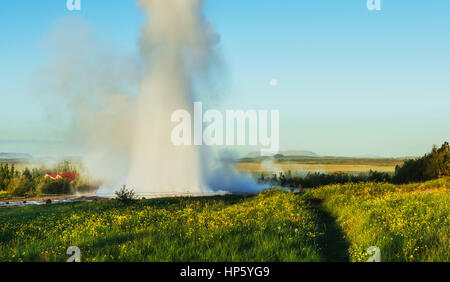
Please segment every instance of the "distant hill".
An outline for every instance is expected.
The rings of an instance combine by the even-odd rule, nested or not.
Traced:
[[[320,157],[319,155],[311,151],[296,150],[292,150],[290,151],[281,151],[277,154],[278,156],[291,157]],[[245,158],[256,158],[261,156],[261,153],[259,152],[252,152],[245,156]]]
[[[0,160],[20,160],[31,159],[32,157],[31,155],[22,153],[0,153]]]

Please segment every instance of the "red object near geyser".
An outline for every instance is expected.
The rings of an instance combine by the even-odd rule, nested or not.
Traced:
[[[46,178],[57,179],[67,179],[72,181],[75,180],[78,175],[79,177],[79,174],[46,174],[45,176]]]

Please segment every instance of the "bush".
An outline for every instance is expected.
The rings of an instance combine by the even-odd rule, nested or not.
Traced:
[[[131,189],[127,189],[125,184],[119,191],[115,192],[116,198],[120,203],[128,205],[133,203],[136,201],[136,197],[135,192]]]
[[[87,193],[91,193],[97,191],[101,184],[99,181],[94,181],[89,179],[78,177],[78,178],[70,184],[73,186],[73,192],[76,193],[82,193],[80,194]]]
[[[31,192],[32,192],[32,184],[27,178],[23,176],[24,177],[14,178],[12,179],[8,187],[8,189],[12,196],[22,197]]]
[[[55,179],[57,180],[47,178],[45,179],[44,179],[38,184],[36,189],[38,193],[43,194],[51,195],[60,194],[70,194],[72,191],[72,187],[70,181],[65,179]]]
[[[10,192],[4,191],[0,191],[0,199],[6,199],[11,197],[12,196],[8,193]]]

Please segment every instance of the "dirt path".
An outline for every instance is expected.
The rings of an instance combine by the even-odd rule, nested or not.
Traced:
[[[42,196],[25,198],[17,199],[4,200],[0,200],[0,208],[15,207],[21,207],[34,205],[55,204],[71,202],[99,201],[108,200],[110,198],[104,198],[96,196],[88,196],[66,195],[61,195],[59,196]]]
[[[325,236],[322,242],[321,241],[323,254],[327,261],[332,262],[349,262],[349,253],[348,255],[349,244],[346,240],[342,231],[337,223],[335,218],[328,213],[328,212],[324,210],[321,199],[312,199],[308,202],[310,202],[311,207],[316,213],[320,218],[324,225]]]
[[[13,202],[34,201],[44,201],[48,199],[53,200],[65,200],[69,199],[90,200],[106,200],[110,199],[106,197],[93,196],[89,195],[85,196],[75,195],[56,195],[52,196],[48,195],[50,196],[40,196],[24,198],[6,199],[0,199],[0,202]]]
[[[63,200],[75,198],[78,198],[78,196],[72,195],[60,195],[56,196],[40,196],[24,198],[3,199],[0,200],[0,202],[9,202],[14,203],[12,202],[37,201],[44,201],[48,199],[53,200]]]

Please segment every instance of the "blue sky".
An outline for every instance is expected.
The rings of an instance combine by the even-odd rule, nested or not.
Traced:
[[[242,1],[208,0],[205,6],[205,15],[213,23],[221,37],[220,49],[226,70],[225,89],[221,94],[223,107],[233,109],[279,109],[281,120],[281,150],[310,150],[322,155],[338,155],[355,156],[369,154],[384,156],[420,155],[430,150],[431,146],[449,140],[450,123],[450,2],[445,0],[382,0],[382,11],[369,11],[364,0],[310,0],[246,0]],[[62,139],[62,131],[55,130],[55,124],[49,126],[46,111],[31,85],[33,73],[46,62],[47,54],[43,49],[43,40],[66,17],[80,17],[91,23],[96,33],[110,39],[125,53],[137,53],[139,30],[145,18],[137,9],[134,0],[113,1],[101,0],[82,0],[82,10],[77,12],[66,11],[66,0],[7,0],[1,2],[0,17],[0,140],[56,141]],[[38,146],[45,146],[42,142],[36,143],[0,142],[0,151],[33,151]],[[279,81],[275,88],[269,83],[274,77]]]

